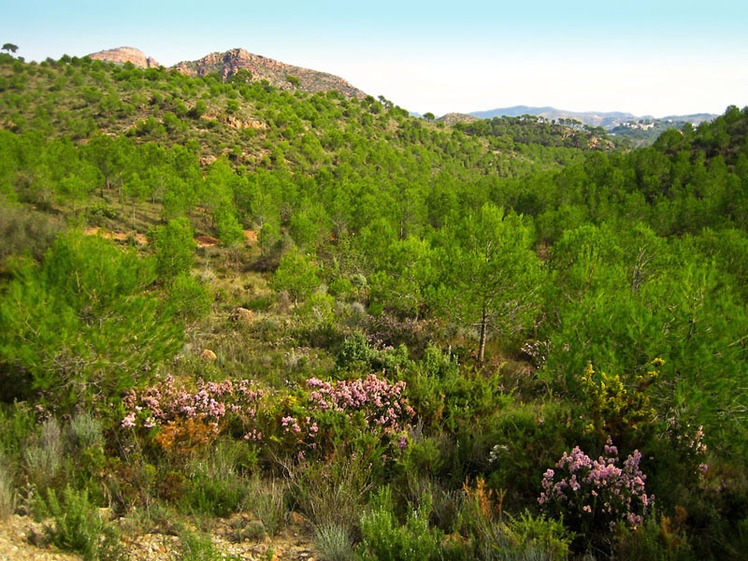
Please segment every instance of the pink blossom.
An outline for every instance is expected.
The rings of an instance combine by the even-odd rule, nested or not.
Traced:
[[[135,412],[130,412],[123,420],[121,423],[121,427],[124,428],[130,428],[135,426]]]

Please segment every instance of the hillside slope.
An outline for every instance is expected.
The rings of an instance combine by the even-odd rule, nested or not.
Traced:
[[[561,560],[718,559],[742,561],[748,516],[748,393],[735,390],[748,385],[748,109],[733,107],[712,122],[664,132],[650,148],[621,149],[595,128],[519,116],[458,124],[415,118],[386,100],[276,87],[245,72],[191,76],[173,70],[66,57],[37,64],[0,54],[0,469],[0,517],[18,528],[20,512],[54,522],[36,542],[114,561],[138,543],[183,558],[223,559],[221,552],[284,559],[277,536],[290,536],[300,558],[391,559],[415,550],[414,559],[552,558]]]

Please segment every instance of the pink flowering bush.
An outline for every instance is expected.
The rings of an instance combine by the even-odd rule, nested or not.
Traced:
[[[342,444],[351,445],[355,442],[367,441],[370,449],[376,448],[385,453],[388,448],[404,448],[407,444],[407,430],[416,413],[403,395],[405,383],[401,381],[393,384],[371,373],[367,378],[333,382],[326,382],[316,378],[307,379],[306,390],[300,399],[287,399],[276,416],[280,421],[280,434],[278,440],[288,447],[301,460],[311,453],[321,456],[329,455]]]
[[[605,455],[594,460],[588,456],[577,446],[569,453],[565,453],[553,469],[548,469],[543,476],[542,485],[543,490],[538,499],[539,505],[551,513],[562,515],[565,523],[588,540],[592,540],[594,536],[607,536],[621,524],[631,529],[640,527],[652,505],[653,497],[648,495],[645,488],[646,476],[640,469],[641,454],[636,449],[620,466],[617,449],[609,438],[605,448]]]
[[[259,401],[264,395],[262,390],[256,388],[247,380],[241,380],[237,384],[228,379],[221,382],[206,382],[200,379],[194,389],[188,389],[184,383],[175,381],[172,376],[167,376],[164,380],[140,391],[132,390],[124,397],[123,404],[129,411],[120,424],[122,428],[142,428],[149,429],[169,427],[171,432],[177,427],[194,427],[196,422],[203,424],[216,436],[229,426],[230,421],[237,421],[252,440],[261,440],[261,435],[256,429],[254,421]]]
[[[343,413],[362,412],[368,426],[388,434],[403,432],[416,413],[402,395],[405,385],[404,380],[392,384],[382,378],[378,378],[375,374],[371,374],[364,379],[356,379],[349,381],[341,381],[334,384],[314,378],[307,380],[307,387],[312,390],[309,396],[312,410],[333,411]]]
[[[416,415],[404,396],[405,382],[391,383],[372,374],[365,378],[347,381],[325,382],[316,378],[309,379],[298,394],[267,396],[248,381],[197,382],[193,389],[169,376],[159,383],[139,391],[130,391],[122,400],[127,412],[119,425],[125,429],[145,431],[162,449],[186,455],[190,450],[206,446],[220,434],[231,434],[268,450],[274,455],[290,454],[300,461],[308,456],[327,457],[342,446],[361,446],[375,454],[384,455],[389,450],[407,447],[408,427]]]

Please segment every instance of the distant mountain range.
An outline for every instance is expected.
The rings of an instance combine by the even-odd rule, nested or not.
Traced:
[[[526,115],[539,116],[549,120],[572,119],[593,127],[602,127],[609,131],[629,124],[643,122],[663,122],[682,123],[687,122],[697,125],[702,122],[714,119],[717,115],[703,113],[688,115],[676,115],[657,118],[650,116],[637,116],[630,113],[620,112],[576,112],[558,109],[551,107],[533,107],[521,105],[505,108],[501,108],[485,111],[471,112],[469,116],[485,119],[504,116],[511,117]]]

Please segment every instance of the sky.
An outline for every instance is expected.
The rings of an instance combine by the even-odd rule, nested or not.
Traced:
[[[377,0],[366,2],[351,0],[237,0],[231,3],[187,0],[96,0],[0,0],[0,42],[18,45],[17,55],[31,61],[86,55],[101,50],[123,46],[136,47],[166,66],[238,47],[289,64],[336,74],[373,97],[383,96],[408,111],[423,113],[473,112],[518,105],[548,106],[571,111],[620,111],[658,117],[699,113],[723,113],[728,105],[748,106],[748,3],[744,0],[495,0],[411,1]]]

